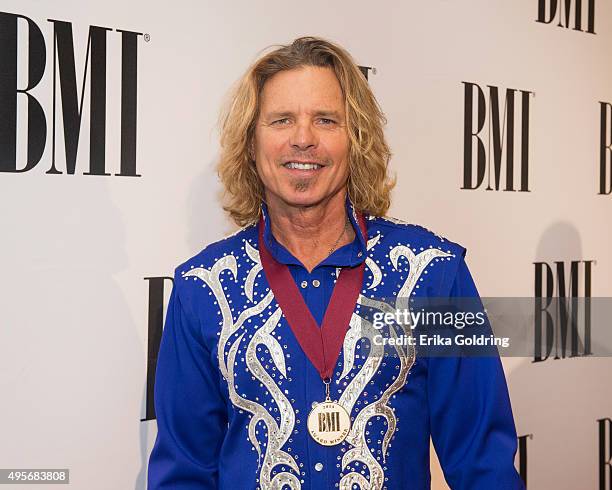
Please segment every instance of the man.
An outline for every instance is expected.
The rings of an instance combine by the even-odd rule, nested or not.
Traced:
[[[158,435],[149,462],[149,489],[429,489],[430,435],[451,489],[523,489],[513,463],[516,447],[516,434],[505,380],[499,357],[419,357],[414,348],[400,348],[390,357],[366,338],[373,328],[362,307],[386,308],[375,298],[472,297],[479,296],[464,260],[465,249],[424,229],[385,217],[393,184],[386,173],[390,153],[383,135],[384,117],[366,81],[348,53],[335,44],[307,36],[267,54],[253,64],[236,87],[223,118],[219,174],[228,194],[226,209],[242,230],[209,246],[177,268],[158,359],[155,390]]]

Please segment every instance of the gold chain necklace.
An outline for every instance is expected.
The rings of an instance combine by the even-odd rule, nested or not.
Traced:
[[[328,256],[328,257],[335,251],[337,246],[341,239],[343,237],[347,230],[349,225],[349,218],[347,217],[344,228],[343,229],[341,233],[329,251]]]

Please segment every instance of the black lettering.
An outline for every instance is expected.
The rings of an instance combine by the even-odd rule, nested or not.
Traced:
[[[154,388],[156,368],[160,344],[163,330],[164,314],[164,291],[165,281],[169,280],[173,285],[173,278],[169,277],[148,277],[144,279],[149,282],[148,315],[148,337],[147,360],[146,396],[145,403],[146,409],[145,418],[140,421],[152,420],[156,418],[154,403]]]
[[[612,105],[605,102],[600,102],[600,171],[599,194],[604,195],[608,195],[612,193]]]
[[[39,101],[28,92],[39,84],[43,76],[46,63],[46,49],[42,32],[32,19],[21,15],[0,12],[0,65],[2,69],[0,81],[0,171],[13,173],[26,172],[35,167],[41,158],[46,144],[47,130],[45,114]],[[18,168],[17,155],[17,106],[19,94],[26,96],[28,117],[27,124],[28,129],[26,165],[22,168]],[[18,88],[17,84],[18,22],[19,18],[25,20],[28,26],[28,81],[25,88]]]
[[[485,174],[486,156],[484,144],[482,140],[478,135],[484,127],[486,112],[486,104],[484,94],[482,90],[477,84],[468,82],[462,82],[464,85],[464,174],[462,189],[476,189],[482,184]],[[472,152],[474,139],[476,143],[477,153],[476,165],[477,169],[476,182],[473,181],[472,170],[473,159]],[[475,129],[472,118],[473,106],[473,92],[476,91],[477,97],[477,120]]]
[[[120,30],[117,31],[122,33],[122,56],[121,79],[121,154],[120,173],[114,175],[119,176],[132,176],[141,177],[136,171],[137,114],[137,42],[138,38],[142,33]]]
[[[598,462],[599,472],[599,490],[612,490],[612,419],[607,418],[597,420],[599,428],[599,458]],[[608,474],[607,485],[606,482],[606,470]],[[607,447],[607,456],[606,453],[606,445]]]
[[[109,28],[94,26],[90,26],[87,45],[80,100],[77,91],[76,71],[72,27],[70,22],[48,19],[54,26],[53,42],[54,48],[53,75],[53,134],[52,167],[45,173],[52,174],[62,174],[56,167],[55,152],[55,122],[57,74],[58,72],[61,97],[67,174],[75,173],[85,87],[90,57],[91,57],[90,104],[90,171],[84,175],[111,175],[105,172],[106,100],[106,71],[107,49],[106,34]]]

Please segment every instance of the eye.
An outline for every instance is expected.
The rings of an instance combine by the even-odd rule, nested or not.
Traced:
[[[285,123],[289,121],[289,118],[281,118],[283,119],[276,120],[271,123],[277,125],[282,125],[287,124]]]
[[[334,124],[335,122],[334,120],[326,118],[321,118],[320,121],[321,121],[326,125]]]

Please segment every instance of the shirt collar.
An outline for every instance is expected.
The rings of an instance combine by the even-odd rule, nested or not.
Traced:
[[[317,265],[317,267],[324,266],[330,266],[341,267],[348,266],[353,267],[361,263],[366,259],[367,251],[367,237],[364,237],[361,231],[354,206],[347,195],[345,206],[350,223],[355,232],[355,237],[353,241],[339,248]],[[266,204],[262,202],[262,213],[264,224],[264,239],[266,246],[273,257],[280,263],[303,266],[303,264],[281,244],[274,237],[271,230],[269,215]]]

